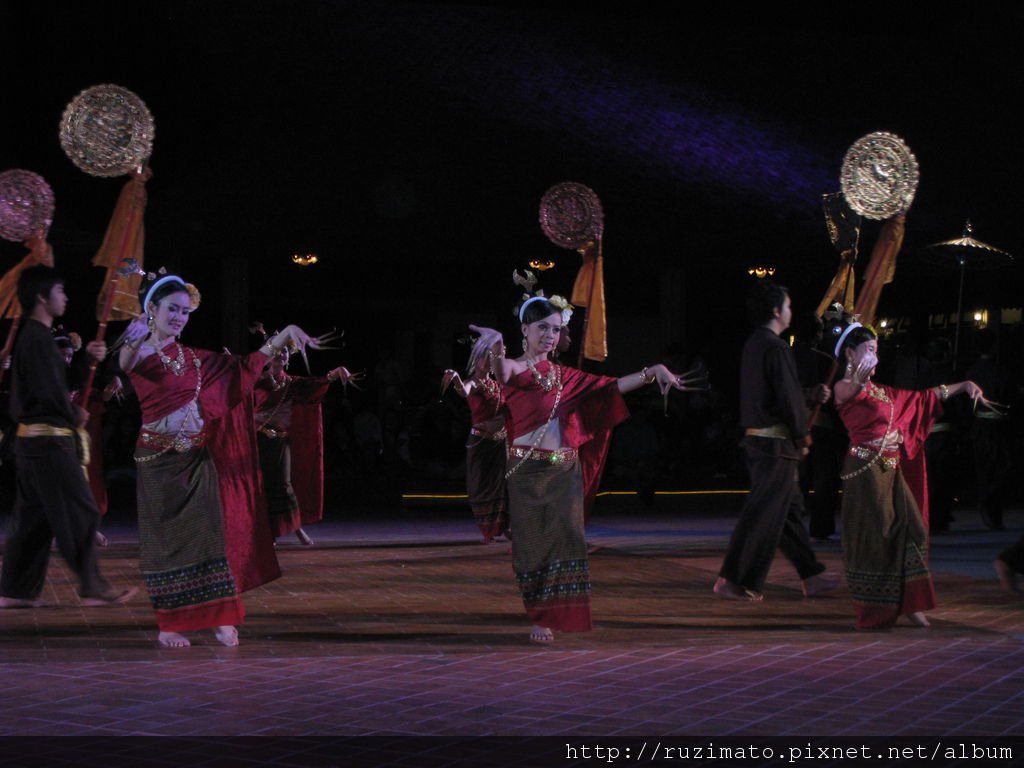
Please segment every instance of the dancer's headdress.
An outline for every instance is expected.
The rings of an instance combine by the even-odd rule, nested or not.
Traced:
[[[572,317],[574,307],[563,297],[556,294],[549,297],[545,296],[543,289],[533,290],[537,282],[537,278],[531,270],[524,270],[524,275],[520,275],[517,270],[513,270],[513,283],[524,288],[524,292],[520,301],[512,311],[522,323],[525,309],[529,304],[542,299],[546,300],[562,313],[562,325],[567,325]]]
[[[162,267],[156,272],[147,272],[140,285],[139,292],[141,308],[145,312],[155,293],[161,287],[169,283],[176,283],[181,284],[189,295],[191,308],[194,312],[201,304],[201,294],[195,285],[187,282],[182,278],[176,275],[168,274],[166,269]]]
[[[863,328],[876,338],[878,334],[873,327],[861,323],[858,315],[848,313],[840,303],[834,302],[823,315],[824,329],[822,344],[826,351],[835,357],[839,357],[844,344],[853,332],[858,328]]]

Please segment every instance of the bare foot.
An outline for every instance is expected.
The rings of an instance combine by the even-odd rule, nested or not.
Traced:
[[[553,642],[554,638],[553,632],[550,628],[537,625],[534,625],[530,633],[529,638],[532,642],[540,643],[544,644]]]
[[[918,627],[926,628],[931,626],[924,613],[920,612],[907,613],[907,617],[911,623]]]
[[[813,597],[835,589],[839,586],[840,581],[836,575],[824,572],[802,580],[802,588],[805,597]]]
[[[315,543],[313,541],[304,530],[300,527],[295,531],[296,537],[302,546],[311,546]]]
[[[729,581],[723,577],[719,577],[714,584],[713,591],[716,596],[723,599],[741,601],[756,602],[760,602],[764,600],[763,594],[755,591],[746,589]]]
[[[158,646],[162,648],[178,648],[189,647],[190,643],[188,639],[179,633],[161,631],[158,635]]]
[[[133,587],[128,589],[119,591],[113,589],[98,596],[82,597],[81,602],[82,606],[89,607],[106,607],[116,605],[123,604],[130,600],[138,591],[138,587]]]
[[[999,559],[993,560],[993,567],[998,577],[1000,584],[1004,590],[1013,593],[1017,593],[1020,591],[1016,583],[1016,574],[1005,561]]]
[[[109,540],[104,534],[97,530],[94,537],[96,546],[104,548],[109,546]]]
[[[214,629],[215,638],[223,645],[229,647],[235,647],[239,645],[239,639],[237,629],[233,626],[219,626]]]

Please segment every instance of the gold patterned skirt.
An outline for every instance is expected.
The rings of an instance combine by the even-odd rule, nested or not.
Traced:
[[[901,471],[879,461],[863,471],[864,461],[850,454],[843,471],[846,475],[857,473],[845,480],[842,507],[842,543],[847,582],[855,605],[857,629],[871,629],[892,626],[900,615],[927,610],[935,606],[934,586],[927,565],[927,536],[918,507]]]
[[[161,631],[174,632],[240,624],[244,618],[244,608],[226,557],[223,516],[216,469],[207,448],[201,447],[178,453],[172,450],[145,461],[157,452],[138,449],[137,479],[140,567]]]
[[[534,624],[562,631],[587,631],[592,629],[590,599],[591,589],[583,517],[583,485],[578,459],[573,457],[571,461],[551,461],[549,452],[537,452],[537,458],[522,460],[510,458],[510,465],[518,467],[508,479],[509,512],[513,537],[513,567],[527,614]]]

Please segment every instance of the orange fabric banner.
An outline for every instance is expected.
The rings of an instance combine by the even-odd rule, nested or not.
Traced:
[[[905,230],[905,214],[901,214],[886,221],[875,244],[870,260],[864,274],[863,284],[857,299],[857,313],[862,323],[866,325],[874,324],[881,292],[884,285],[892,282],[895,276],[896,260],[904,238]]]
[[[582,353],[585,358],[600,362],[606,361],[607,355],[607,335],[603,270],[603,257],[601,240],[579,249],[584,260],[575,281],[571,299],[572,304],[586,308],[584,338],[582,346]]]
[[[97,301],[97,320],[104,322],[102,315],[111,282],[115,277],[115,270],[121,266],[124,259],[133,257],[141,269],[144,264],[144,233],[143,218],[148,199],[145,184],[151,174],[147,168],[140,174],[135,175],[123,186],[100,248],[92,261],[94,266],[106,267],[107,271]],[[142,278],[138,273],[118,278],[114,293],[109,320],[132,320],[141,313],[138,298],[138,291]]]
[[[25,245],[30,248],[30,252],[23,259],[0,278],[0,316],[9,319],[13,319],[21,316],[22,312],[17,296],[17,285],[21,272],[26,268],[38,265],[54,267],[54,260],[52,248],[46,240],[40,237],[25,241]]]
[[[840,258],[840,266],[824,297],[816,310],[816,316],[822,318],[829,305],[836,301],[840,301],[846,308],[852,303],[855,278],[853,267],[856,259],[856,250],[851,249],[843,252]]]

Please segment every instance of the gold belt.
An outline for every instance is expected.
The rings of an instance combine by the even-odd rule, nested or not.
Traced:
[[[556,465],[570,463],[576,460],[578,453],[576,449],[570,448],[562,448],[555,450],[548,450],[532,448],[528,446],[509,446],[508,457],[513,458],[536,460]]]
[[[258,432],[270,438],[276,438],[278,439],[285,438],[289,435],[287,430],[280,430],[265,426],[258,427]]]
[[[19,423],[16,433],[16,437],[25,438],[50,437],[66,437],[77,438],[75,443],[79,461],[85,471],[91,460],[91,442],[88,432],[84,427],[76,430],[37,423],[26,424]]]
[[[745,433],[748,436],[752,436],[775,439],[791,439],[792,436],[787,426],[783,424],[777,424],[762,428],[756,428],[750,427],[746,428]]]
[[[75,437],[75,430],[69,428],[65,428],[44,424],[35,423],[29,424],[19,423],[16,433],[17,437],[33,438],[38,437]]]
[[[473,427],[470,430],[470,435],[490,440],[499,441],[504,440],[507,435],[507,430],[503,427],[498,431],[493,433]]]
[[[202,447],[208,441],[205,431],[195,435],[172,435],[142,430],[139,436],[139,442],[144,448],[159,450],[164,452],[171,451],[183,453],[195,448]]]

